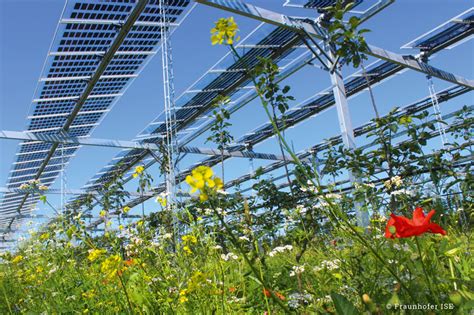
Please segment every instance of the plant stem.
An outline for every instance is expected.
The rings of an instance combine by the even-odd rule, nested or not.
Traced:
[[[422,267],[431,295],[435,297],[435,300],[438,305],[439,305],[439,301],[438,294],[435,293],[433,289],[432,284],[425,265],[423,261],[422,251],[421,250],[421,246],[418,239],[418,236],[415,236],[415,241],[420,259]]]

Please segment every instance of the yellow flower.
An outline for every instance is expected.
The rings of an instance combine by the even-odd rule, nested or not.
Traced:
[[[95,297],[96,294],[94,289],[92,289],[88,291],[82,293],[82,297],[86,299],[90,299],[94,297]]]
[[[100,217],[105,217],[107,213],[105,210],[101,210],[99,214]]]
[[[121,266],[122,260],[120,256],[118,255],[113,255],[104,260],[101,264],[101,272],[105,274],[107,278],[111,279],[112,278],[116,275]]]
[[[19,255],[17,256],[12,259],[12,263],[16,264],[22,261],[24,257],[21,255]]]
[[[118,227],[121,232],[124,228],[124,226],[123,225],[119,225],[119,227]]]
[[[180,299],[179,297],[179,299],[180,303],[184,303],[188,301],[188,298],[186,296],[188,292],[188,289],[184,289],[179,292]]]
[[[131,209],[130,207],[126,206],[123,208],[123,211],[125,214],[129,212]]]
[[[197,242],[197,238],[193,235],[186,235],[182,236],[182,238],[183,242],[187,243],[191,243],[196,244]]]
[[[158,202],[159,202],[162,207],[166,207],[167,203],[167,202],[166,198],[159,196],[158,196],[156,200]]]
[[[211,41],[213,45],[219,44],[220,45],[224,44],[231,45],[236,41],[240,39],[239,37],[235,38],[236,34],[238,31],[238,27],[235,22],[233,16],[228,18],[221,18],[215,23],[215,27],[211,29]]]
[[[223,182],[219,177],[215,176],[211,168],[207,166],[199,166],[193,170],[192,170],[191,174],[186,177],[186,182],[190,185],[191,189],[190,194],[195,193],[198,189],[200,192],[200,201],[203,202],[209,199],[209,189],[212,191],[216,191],[223,188]]]
[[[144,169],[145,169],[144,166],[137,166],[135,169],[135,173],[139,174],[143,173]]]
[[[106,253],[106,250],[102,249],[92,249],[88,251],[89,254],[87,258],[88,258],[88,260],[92,262],[98,259],[102,254]]]
[[[145,169],[144,166],[138,166],[135,168],[135,172],[132,174],[133,178],[137,178],[140,174],[142,174]]]
[[[44,241],[48,239],[50,235],[48,234],[50,233],[45,233],[41,234],[40,238],[39,236],[40,241]]]
[[[187,246],[187,245],[183,247],[183,251],[187,254],[189,255],[192,254],[192,251],[189,246]]]

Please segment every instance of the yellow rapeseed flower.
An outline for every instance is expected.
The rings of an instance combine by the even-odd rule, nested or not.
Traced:
[[[12,259],[12,263],[16,264],[22,261],[24,257],[21,255],[19,255],[17,256]]]
[[[166,207],[167,203],[167,199],[163,197],[159,196],[158,196],[156,200],[158,202],[159,202],[162,207]]]
[[[101,264],[101,272],[105,274],[108,279],[110,279],[114,277],[117,273],[121,266],[122,260],[122,258],[118,255],[113,255],[104,260]]]
[[[131,209],[131,208],[127,206],[126,205],[123,209],[123,211],[126,215]]]
[[[197,242],[197,238],[193,235],[186,235],[182,236],[182,238],[183,242],[187,243],[191,243],[196,244]]]
[[[238,26],[235,22],[233,16],[228,18],[221,18],[215,23],[215,27],[211,29],[211,39],[212,45],[220,44],[219,45],[225,44],[232,45],[236,41],[240,39],[239,37],[235,38],[238,31]]]
[[[100,217],[105,217],[107,213],[105,210],[101,210],[99,214]]]
[[[191,175],[186,176],[186,182],[190,185],[191,189],[190,194],[195,193],[198,189],[200,192],[200,201],[202,202],[207,201],[209,197],[207,188],[215,191],[219,190],[223,188],[223,182],[219,177],[215,176],[211,168],[207,166],[199,166],[193,170],[192,169]]]
[[[102,254],[106,253],[106,250],[102,249],[92,249],[88,251],[89,254],[87,258],[88,258],[88,260],[92,262],[98,259]]]
[[[145,169],[144,166],[138,166],[135,168],[135,172],[132,174],[133,178],[137,178],[140,174],[142,174]]]

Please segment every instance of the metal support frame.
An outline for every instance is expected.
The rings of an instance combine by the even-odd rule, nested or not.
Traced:
[[[219,0],[196,0],[196,2],[234,13],[263,22],[282,27],[288,28],[303,35],[307,34],[318,39],[325,39],[324,32],[317,24],[313,24],[306,21],[288,16],[252,5],[243,2],[238,0],[232,2]],[[369,44],[368,50],[366,53],[371,56],[397,64],[404,67],[453,83],[473,89],[474,89],[474,81],[462,77],[443,70],[438,69],[418,60],[412,56],[403,56]]]
[[[65,133],[59,134],[35,134],[27,132],[0,130],[0,139],[19,140],[60,144],[75,144],[79,146],[72,148],[78,148],[83,145],[88,146],[106,147],[126,149],[139,149],[146,150],[150,152],[159,151],[160,147],[153,143],[146,143],[131,141],[93,138],[75,137],[70,136]],[[269,160],[284,160],[291,161],[291,158],[285,158],[279,155],[268,153],[260,153],[249,150],[243,151],[229,151],[227,150],[221,151],[217,149],[209,148],[182,146],[175,147],[175,152],[197,154],[213,156],[219,156],[222,154],[227,157],[250,158]],[[19,170],[13,170],[13,172],[25,170],[24,168]],[[37,151],[40,152],[49,152],[49,150]],[[160,156],[156,156],[156,159],[160,160]],[[72,149],[70,147],[64,149]],[[28,152],[27,155],[33,152]],[[56,165],[62,165],[60,163]]]
[[[355,138],[346,94],[345,87],[340,67],[335,66],[334,71],[329,72],[331,80],[333,93],[338,116],[338,117],[342,140],[345,147],[350,150],[356,149]],[[358,226],[367,227],[369,223],[369,216],[367,211],[361,211],[362,205],[357,201],[355,205],[355,211]],[[330,59],[334,61],[334,56],[330,44],[326,42],[326,51]],[[352,184],[353,183],[361,182],[353,172],[349,171],[349,178]]]
[[[162,64],[164,104],[166,127],[166,135],[165,139],[167,159],[165,179],[166,183],[166,188],[167,208],[171,210],[175,202],[176,187],[175,170],[175,159],[177,156],[177,147],[178,147],[176,135],[176,115],[174,83],[173,65],[172,58],[172,51],[170,39],[170,21],[168,20],[167,13],[168,2],[159,1],[159,7],[160,13],[163,23],[161,23],[161,42]]]

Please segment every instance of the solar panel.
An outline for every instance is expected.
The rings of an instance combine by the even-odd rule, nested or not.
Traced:
[[[446,47],[455,43],[459,43],[462,39],[471,37],[474,32],[474,8],[471,8],[430,31],[424,34],[412,41],[402,46],[401,48],[410,49],[430,50],[442,44]]]
[[[337,2],[337,0],[287,0],[287,2],[283,5],[287,6],[302,7],[302,8],[315,9],[319,10],[324,9],[328,7],[334,6]],[[355,6],[361,3],[362,3],[363,0],[357,0],[353,2]]]
[[[69,0],[60,19],[57,30],[35,93],[30,113],[27,131],[44,134],[55,134],[62,129],[77,101],[84,91],[90,79],[96,71],[101,60],[137,3],[135,0]],[[77,137],[88,136],[154,54],[156,53],[161,36],[162,18],[160,14],[158,0],[150,0],[147,5],[115,54],[78,114],[73,121],[68,134]],[[21,143],[7,184],[8,188],[17,188],[22,184],[35,177],[43,161],[53,145],[48,143],[35,143],[30,141]],[[41,182],[47,186],[51,185],[68,161],[80,146],[74,145],[59,146],[40,178]],[[172,28],[178,26],[180,17],[184,15],[191,0],[167,0],[167,17]],[[0,215],[20,205],[22,194],[4,194],[0,207]],[[5,220],[0,220],[1,228]]]
[[[197,118],[207,114],[211,109],[212,102],[215,97],[224,92],[236,99],[247,92],[244,88],[250,81],[242,70],[247,66],[254,66],[258,61],[258,57],[269,57],[285,65],[291,61],[284,59],[291,54],[301,42],[297,34],[289,30],[262,24],[257,28],[236,47],[243,56],[243,60],[238,62],[233,61],[233,57],[229,53],[177,99],[176,104],[177,108],[176,112],[175,129],[180,130],[195,122]],[[111,178],[111,173],[121,168],[125,169],[136,163],[146,155],[142,150],[122,150],[114,160],[101,170],[86,184],[85,188],[92,190]],[[147,143],[158,143],[166,132],[164,112],[154,120],[139,134],[135,140]],[[216,73],[216,69],[223,70]]]
[[[334,104],[334,97],[332,93],[328,93],[326,89],[304,105],[299,106],[288,111],[286,117],[286,126],[288,127],[296,124],[318,113]],[[229,151],[235,151],[244,150],[247,144],[254,145],[272,136],[273,134],[273,128],[270,123],[266,123],[247,134],[236,141],[237,145],[228,148]],[[380,82],[405,69],[401,66],[387,61],[377,61],[367,69],[367,74],[372,85],[376,82]],[[344,84],[346,88],[346,93],[348,97],[357,93],[365,89],[366,85],[365,78],[358,75],[354,75],[345,79]],[[176,175],[176,182],[183,181],[186,176],[190,174],[191,170],[200,165],[212,166],[221,162],[221,157],[211,157],[193,164],[185,170]],[[435,53],[444,47],[445,43],[441,41],[431,47],[430,52]],[[128,205],[132,207],[150,198],[149,196],[132,200]],[[165,188],[164,183],[154,189],[156,193],[163,192]],[[463,87],[460,93],[465,93],[468,89]],[[432,34],[433,37],[438,34]],[[276,161],[275,165],[280,163]],[[464,31],[469,33],[469,30]]]

